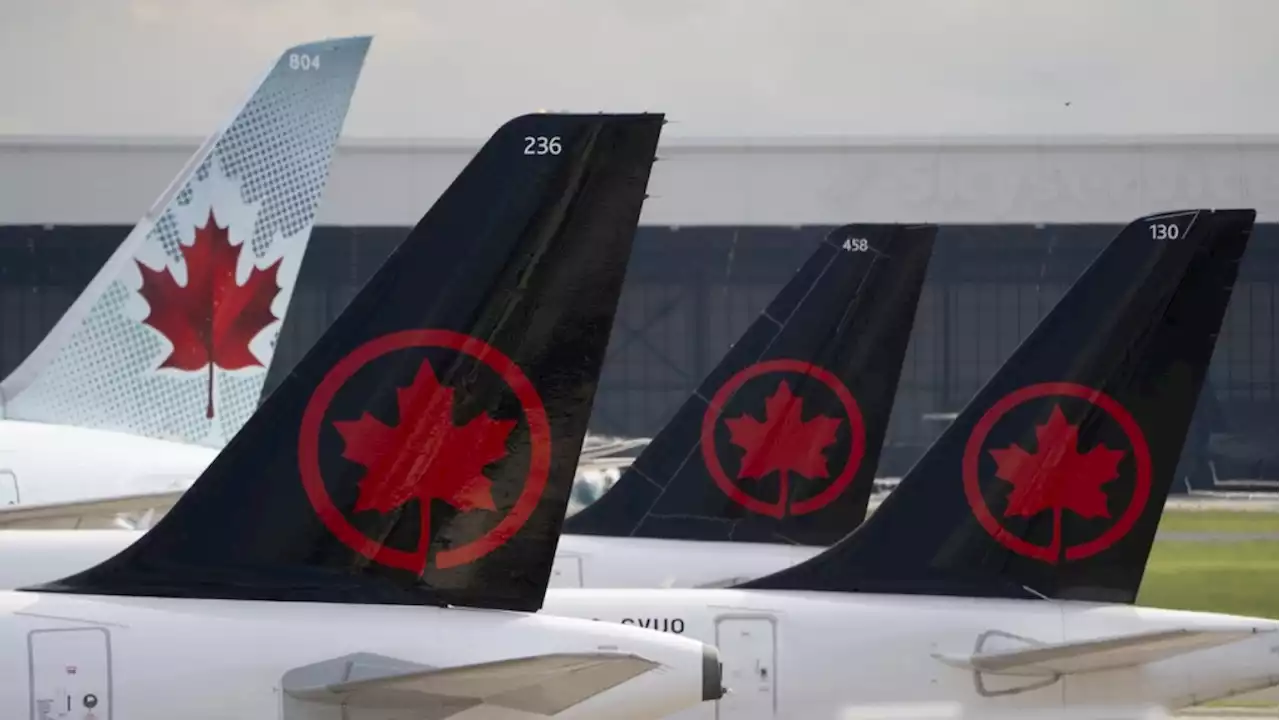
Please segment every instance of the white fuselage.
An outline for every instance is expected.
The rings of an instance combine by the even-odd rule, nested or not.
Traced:
[[[443,668],[557,653],[607,652],[635,655],[662,665],[570,708],[556,718],[656,718],[702,701],[704,645],[687,639],[617,626],[535,614],[428,607],[82,596],[50,593],[0,592],[0,713],[4,717],[127,718],[131,720],[338,717],[336,708],[323,709],[290,695],[290,670],[316,681],[316,665],[362,653],[384,656],[377,661],[385,666]],[[342,680],[340,671],[329,682]]]
[[[852,707],[912,703],[958,703],[967,710],[996,714],[1102,706],[1135,708],[1151,704],[1172,708],[1277,683],[1276,622],[1251,618],[1082,603],[720,589],[561,589],[550,590],[542,612],[652,629],[717,645],[731,693],[717,703],[693,707],[678,716],[690,720],[755,720],[759,718],[837,718]],[[1256,627],[1270,632],[1257,638],[1124,669],[1065,676],[1047,683],[1040,677],[981,677],[938,661],[934,654],[966,656],[979,646],[988,651],[1178,628],[1191,630]],[[0,531],[0,587],[12,587],[64,577],[104,559],[138,536],[128,531]]]
[[[726,586],[771,573],[801,562],[819,552],[822,548],[764,544],[661,540],[562,535],[550,579],[552,588],[687,588],[707,585]],[[136,541],[144,532],[136,530],[0,530],[0,589],[11,589],[53,580],[99,563]]]
[[[551,584],[552,588],[675,588],[726,587],[776,572],[804,561],[825,549],[820,547],[761,543],[696,541],[642,538],[562,535],[558,546]]]
[[[895,718],[912,706],[958,706],[963,717],[1032,717],[1036,712],[1084,711],[1091,708],[1140,710],[1154,706],[1171,709],[1277,684],[1277,623],[1270,620],[1114,605],[1032,600],[713,589],[709,590],[561,590],[549,592],[543,612],[662,629],[718,645],[724,667],[724,684],[730,693],[714,705],[690,708],[677,716],[689,720],[874,717],[878,708]],[[1259,628],[1262,634],[1227,645],[1196,651],[1143,665],[1057,677],[983,676],[942,663],[934,655],[969,656],[979,646],[988,651],[1025,649],[1029,646],[1135,634],[1174,628],[1196,630]]]
[[[0,505],[43,505],[90,501],[125,496],[165,492],[187,489],[212,461],[219,450],[209,447],[154,439],[131,434],[63,425],[9,420],[0,420]]]
[[[122,433],[51,424],[0,420],[0,509],[7,505],[38,506],[106,501],[122,497],[187,490],[219,452],[215,448],[159,440]],[[684,588],[729,586],[795,565],[822,550],[817,547],[759,543],[708,542],[639,538],[564,535],[559,542],[551,587],[630,588]],[[137,533],[122,535],[84,536],[73,542],[58,541],[67,552],[88,553],[86,567],[132,543]],[[114,512],[75,514],[29,524],[44,528],[116,528]],[[80,542],[101,543],[100,550],[79,547]],[[0,562],[4,562],[4,547],[0,547]]]
[[[0,420],[0,509],[7,505],[37,506],[104,501],[127,496],[186,491],[218,454],[215,448],[154,439],[122,433],[51,424]],[[639,588],[728,586],[790,567],[819,552],[823,548],[759,543],[710,542],[564,535],[559,543],[551,587]],[[114,513],[84,513],[36,523],[40,527],[115,528]],[[72,543],[63,543],[68,552],[89,552],[90,565],[133,542],[136,532],[90,540],[88,535],[78,540],[102,544],[101,550],[83,549]]]

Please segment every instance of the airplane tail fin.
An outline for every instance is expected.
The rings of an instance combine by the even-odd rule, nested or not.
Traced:
[[[565,522],[565,532],[572,534],[830,545],[863,521],[937,226],[849,225],[834,229],[717,366],[608,492]]]
[[[283,53],[228,123],[210,136],[142,218],[38,347],[0,385],[0,417],[102,429],[218,447],[234,435],[256,408],[326,182],[330,161],[371,40],[366,36],[296,45]]]
[[[1195,210],[1145,217],[1129,225],[1098,257],[860,528],[825,552],[801,564],[742,585],[746,587],[1005,597],[1040,597],[1130,603],[1134,601],[1255,215],[1254,210]]]
[[[359,603],[430,604],[537,610],[545,592],[663,120],[657,114],[609,115],[534,114],[512,120],[496,132],[332,325],[166,516],[134,544],[96,567],[38,589],[71,593]]]

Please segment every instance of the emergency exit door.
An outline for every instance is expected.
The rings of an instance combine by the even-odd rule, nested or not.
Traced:
[[[16,475],[10,470],[0,469],[0,507],[16,505],[19,501]]]
[[[30,708],[31,720],[108,720],[111,716],[111,676],[109,635],[105,628],[76,628],[31,631],[28,636],[28,649],[32,675]]]
[[[721,720],[774,720],[776,709],[776,629],[772,616],[727,616],[716,619],[716,642],[723,666],[723,685],[730,691],[716,703],[717,718]]]

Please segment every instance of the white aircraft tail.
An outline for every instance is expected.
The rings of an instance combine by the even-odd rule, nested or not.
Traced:
[[[12,374],[0,382],[0,417],[94,428],[220,447],[235,434],[257,407],[327,178],[331,158],[371,40],[359,37],[303,44],[285,51],[228,123],[211,135],[129,234],[49,334]],[[178,96],[182,88],[165,88]]]

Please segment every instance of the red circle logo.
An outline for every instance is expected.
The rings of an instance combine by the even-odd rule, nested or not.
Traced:
[[[722,386],[712,399],[704,415],[701,428],[701,446],[704,463],[717,486],[734,502],[751,511],[779,519],[789,513],[794,516],[818,511],[837,499],[853,480],[865,452],[865,428],[860,408],[851,393],[833,373],[805,361],[778,359],[758,363],[741,370]],[[820,450],[835,441],[835,434],[841,419],[818,416],[805,420],[801,417],[803,400],[792,397],[789,385],[782,381],[772,397],[766,400],[766,416],[763,422],[748,415],[737,418],[725,418],[735,444],[747,450],[738,476],[760,478],[772,471],[780,472],[780,492],[777,502],[767,502],[747,493],[726,474],[716,450],[715,433],[725,405],[746,382],[765,374],[777,372],[798,373],[818,380],[837,397],[849,422],[850,436],[849,455],[840,473],[819,494],[789,503],[786,473],[795,472],[814,479],[827,476],[826,461]],[[776,414],[770,406],[774,402],[781,408]]]
[[[966,498],[978,522],[998,543],[1021,555],[1056,565],[1061,554],[1068,561],[1080,560],[1106,550],[1128,534],[1146,507],[1151,481],[1151,457],[1144,434],[1130,413],[1117,400],[1095,389],[1073,383],[1055,382],[1031,385],[1010,393],[992,406],[977,422],[966,444],[961,468]],[[1077,427],[1069,424],[1056,404],[1045,424],[1036,426],[1037,444],[1035,454],[1017,445],[987,451],[997,464],[997,477],[1010,483],[1009,500],[1004,515],[1030,516],[1046,510],[1054,512],[1053,539],[1049,545],[1035,545],[1005,528],[986,503],[979,480],[980,459],[987,437],[1000,419],[1013,409],[1029,401],[1054,396],[1080,399],[1101,409],[1117,423],[1131,445],[1134,462],[1134,485],[1129,504],[1112,525],[1096,538],[1062,547],[1062,513],[1065,508],[1085,518],[1110,517],[1104,485],[1118,476],[1118,465],[1125,452],[1098,444],[1082,454],[1077,445]]]
[[[460,546],[439,551],[435,556],[435,567],[445,569],[470,563],[503,545],[523,527],[538,504],[548,479],[551,457],[551,431],[542,400],[531,382],[511,359],[483,341],[464,334],[443,330],[407,330],[382,336],[366,342],[334,365],[315,389],[304,412],[299,437],[299,465],[302,482],[308,498],[319,518],[339,541],[370,560],[384,565],[417,573],[425,572],[430,541],[429,526],[430,502],[420,500],[421,528],[417,549],[412,552],[386,546],[357,529],[335,505],[326,488],[320,468],[319,437],[325,415],[338,391],[364,366],[389,353],[410,348],[442,348],[471,356],[496,373],[512,390],[520,403],[529,429],[530,457],[527,478],[515,504],[497,525],[480,537]],[[491,424],[515,422],[487,420]],[[430,375],[429,363],[422,364]],[[484,507],[492,509],[492,499]],[[365,422],[366,413],[359,422]]]

